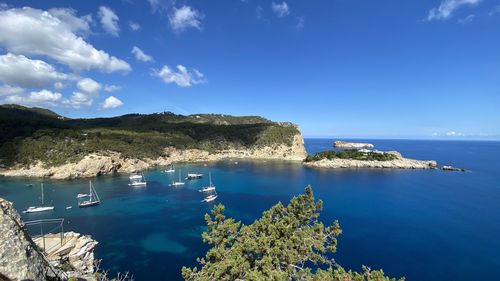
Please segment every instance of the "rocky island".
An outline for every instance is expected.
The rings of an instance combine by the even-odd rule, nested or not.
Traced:
[[[429,160],[427,161],[404,158],[399,152],[393,151],[386,152],[378,151],[345,150],[343,151],[326,151],[318,153],[312,156],[307,157],[304,162],[304,166],[316,168],[380,168],[413,169],[435,169],[437,165],[436,161]]]
[[[335,148],[350,149],[370,149],[374,148],[374,145],[369,143],[348,142],[343,141],[336,141],[334,142],[334,146]]]
[[[272,159],[302,161],[306,156],[303,138],[297,126],[286,122],[274,122],[258,116],[244,116],[240,117],[217,114],[178,115],[168,112],[149,114],[130,114],[111,118],[73,119],[61,116],[49,110],[40,108],[31,108],[15,105],[0,105],[0,112],[0,163],[0,175],[9,176],[42,177],[61,179],[88,177],[116,172],[128,173],[160,165],[167,165],[174,162],[216,161],[227,158]]]

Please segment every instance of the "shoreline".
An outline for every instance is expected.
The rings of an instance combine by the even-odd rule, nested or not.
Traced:
[[[112,174],[117,172],[122,173],[132,173],[160,166],[166,166],[177,163],[188,163],[215,162],[228,159],[261,160],[278,160],[300,162],[306,157],[306,153],[302,136],[299,134],[294,137],[292,145],[288,146],[283,144],[279,145],[244,149],[230,149],[222,150],[212,153],[204,150],[194,149],[181,150],[173,148],[165,148],[165,153],[168,157],[159,157],[155,159],[140,159],[126,158],[122,157],[120,153],[108,151],[86,155],[83,159],[75,163],[69,163],[58,166],[46,167],[42,161],[28,167],[16,167],[8,169],[0,170],[0,176],[11,177],[45,178],[56,179],[66,179],[89,178],[101,175]]]
[[[433,160],[418,160],[400,157],[399,159],[385,161],[367,160],[341,159],[339,158],[330,160],[326,159],[310,162],[305,162],[302,164],[306,167],[315,168],[342,169],[355,169],[364,168],[387,169],[438,169],[437,162]]]

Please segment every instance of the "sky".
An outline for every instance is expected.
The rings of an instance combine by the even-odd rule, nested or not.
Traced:
[[[446,139],[500,139],[500,0],[430,0],[412,1],[390,0],[332,0],[304,1],[227,0],[209,1],[197,0],[47,1],[0,1],[0,103],[11,103],[48,108],[68,117],[96,117],[169,111],[180,114],[215,113],[238,115],[260,115],[275,121],[289,121],[298,124],[306,137]]]

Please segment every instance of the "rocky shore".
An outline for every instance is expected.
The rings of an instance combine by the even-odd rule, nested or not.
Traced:
[[[12,203],[0,197],[0,280],[27,280],[42,281],[55,276],[65,279],[73,277],[77,280],[94,280],[94,250],[97,242],[90,237],[72,232],[62,233],[45,235],[45,250],[43,250],[44,240],[40,237],[32,239],[26,227],[19,214],[14,208]]]
[[[401,156],[398,152],[385,152],[390,153],[396,156],[396,159],[392,160],[384,161],[344,159],[337,158],[332,160],[324,159],[316,161],[308,162],[304,162],[303,165],[307,167],[320,168],[377,168],[400,169],[435,169],[437,165],[436,161],[430,160],[418,160],[405,158]]]
[[[350,149],[370,149],[374,148],[374,145],[369,143],[364,143],[350,142],[340,141],[336,141],[334,142],[334,146],[335,148]]]
[[[83,159],[76,163],[69,163],[64,165],[53,167],[46,167],[43,163],[39,162],[28,167],[17,167],[0,170],[0,175],[8,176],[27,177],[39,177],[57,179],[70,179],[88,177],[94,177],[98,175],[109,174],[116,172],[130,173],[158,166],[168,165],[173,163],[190,162],[211,162],[226,159],[251,159],[301,161],[307,156],[304,146],[304,141],[301,133],[294,136],[291,146],[282,144],[278,145],[245,149],[232,148],[211,153],[207,151],[195,149],[181,150],[173,148],[165,148],[165,154],[169,157],[159,157],[156,159],[138,159],[124,158],[118,153],[109,151],[87,155]]]

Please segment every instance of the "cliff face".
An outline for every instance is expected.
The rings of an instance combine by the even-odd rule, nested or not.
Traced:
[[[46,280],[46,265],[40,253],[36,250],[36,246],[29,236],[19,215],[12,206],[12,203],[0,198],[0,274],[11,280]]]
[[[46,234],[44,239],[37,237],[33,241],[25,227],[19,215],[10,202],[0,198],[0,281],[5,279],[14,281],[21,280],[25,280],[42,281],[47,280],[47,276],[54,276],[55,271],[58,275],[79,278],[78,280],[93,280],[94,266],[94,256],[93,251],[98,243],[89,236],[78,234],[80,233],[68,232],[62,234],[63,239],[61,242],[61,233]],[[41,253],[44,243],[47,249],[46,256],[45,260]],[[48,260],[53,267],[49,266]]]
[[[129,173],[142,170],[160,165],[167,165],[177,162],[208,162],[226,159],[285,160],[296,161],[301,161],[305,158],[307,154],[304,147],[304,140],[300,133],[293,136],[292,145],[280,144],[248,148],[244,149],[240,148],[230,148],[212,153],[210,152],[198,149],[188,149],[182,150],[171,147],[165,148],[164,154],[169,157],[159,157],[155,159],[146,158],[142,159],[127,158],[116,152],[95,153],[87,155],[83,159],[76,163],[71,163],[53,167],[45,167],[44,163],[40,162],[27,168],[13,169],[0,171],[0,175],[11,176],[36,177],[45,177],[57,179],[65,179],[87,177],[94,177],[98,175],[120,172]]]

